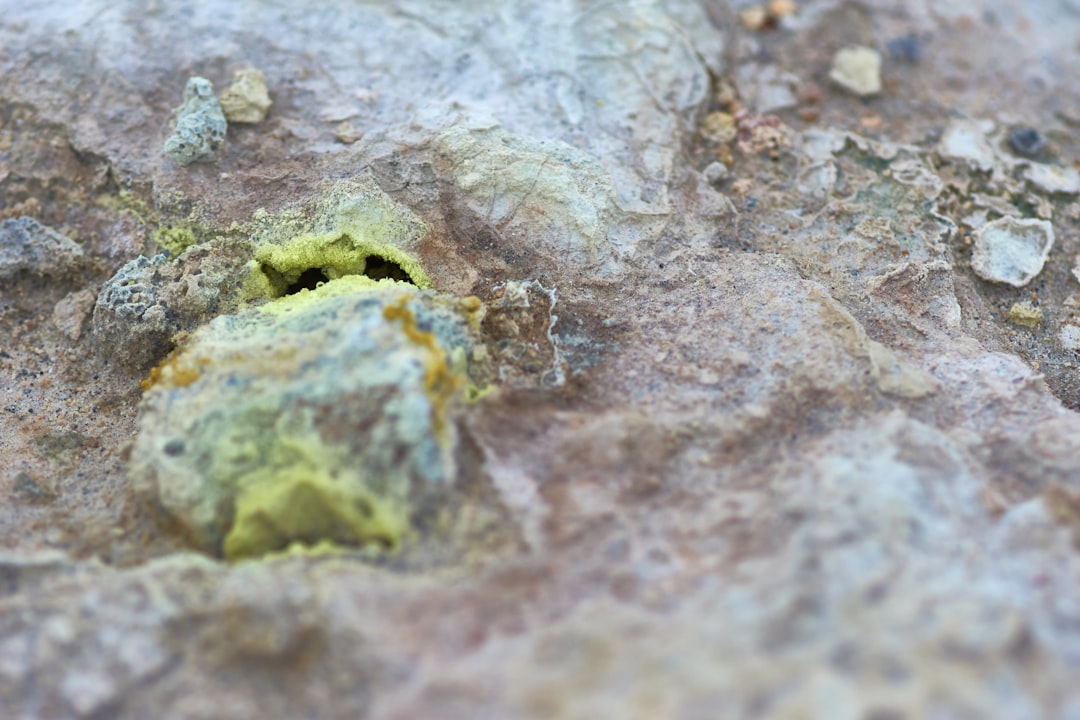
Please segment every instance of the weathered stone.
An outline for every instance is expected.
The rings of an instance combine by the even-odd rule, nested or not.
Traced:
[[[98,294],[93,314],[94,339],[100,352],[112,363],[126,372],[140,374],[164,357],[174,346],[173,338],[178,332],[192,330],[209,315],[228,307],[235,299],[237,287],[243,278],[243,264],[234,256],[203,246],[193,246],[173,262],[165,253],[149,258],[141,256],[127,263],[102,288]]]
[[[874,49],[862,46],[855,46],[840,50],[835,55],[829,77],[834,82],[855,95],[868,96],[880,93],[882,88],[881,77],[881,55]]]
[[[76,341],[81,337],[86,322],[91,318],[96,299],[96,293],[91,289],[85,289],[77,292],[70,293],[54,306],[52,318],[54,325],[69,338]]]
[[[456,303],[414,293],[405,282],[342,279],[274,301],[257,309],[220,317],[192,334],[178,352],[152,374],[131,463],[135,488],[148,504],[159,508],[203,550],[237,560],[286,549],[294,542],[311,547],[324,543],[397,549],[416,535],[415,522],[447,496],[454,480],[455,429],[449,414],[466,381],[463,364],[471,352],[466,319],[457,316]]]
[[[0,220],[0,280],[9,280],[22,273],[28,273],[36,276],[54,274],[70,270],[78,264],[83,256],[82,248],[67,237],[29,217]]]
[[[1010,217],[1004,217],[980,227],[974,234],[974,246],[971,263],[973,271],[984,279],[1017,287],[1024,287],[1041,272],[1054,242],[1054,229],[1048,221],[1032,219],[1020,220]]]
[[[183,96],[183,103],[175,111],[175,128],[164,144],[164,153],[177,164],[185,166],[195,162],[211,162],[225,139],[227,123],[220,104],[213,92],[212,84],[204,78],[192,77],[186,83]]]
[[[262,72],[256,69],[247,69],[236,72],[232,84],[221,93],[220,104],[225,118],[229,123],[256,124],[263,121],[272,103],[265,82]]]

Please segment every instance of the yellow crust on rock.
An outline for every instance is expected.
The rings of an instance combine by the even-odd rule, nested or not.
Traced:
[[[254,558],[286,549],[295,544],[310,546],[328,542],[348,546],[376,545],[394,551],[400,544],[408,526],[403,513],[388,502],[352,485],[348,491],[316,469],[287,468],[275,477],[250,483],[237,498],[233,527],[225,538],[223,550],[226,558],[233,561]]]
[[[321,269],[332,280],[349,276],[362,276],[370,258],[374,257],[395,263],[401,267],[417,287],[431,287],[431,279],[417,259],[396,246],[364,240],[362,231],[346,229],[324,234],[301,235],[282,245],[264,245],[256,250],[253,271],[265,275],[272,295],[281,296],[288,284],[295,282],[304,271],[313,268]]]

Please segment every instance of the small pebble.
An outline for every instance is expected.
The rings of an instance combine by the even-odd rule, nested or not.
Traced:
[[[362,139],[363,133],[359,130],[350,122],[346,120],[338,124],[334,130],[334,134],[337,140],[345,144],[350,145]]]
[[[1013,304],[1008,312],[1008,318],[1009,322],[1015,325],[1031,329],[1038,327],[1044,318],[1041,310],[1028,301],[1022,301]]]
[[[771,18],[778,19],[796,14],[798,8],[794,0],[770,0],[767,6],[767,12]]]
[[[164,144],[164,154],[181,166],[186,166],[194,162],[212,162],[216,152],[224,142],[227,128],[227,122],[221,106],[214,94],[211,82],[203,77],[190,77],[185,86],[182,105],[174,111],[176,117],[175,128]]]
[[[758,6],[743,9],[739,13],[739,19],[743,26],[751,30],[759,30],[763,29],[768,21],[768,14],[765,8]]]
[[[715,185],[726,179],[729,173],[728,167],[724,164],[720,162],[713,162],[704,168],[703,173],[706,179],[711,185]]]
[[[974,233],[974,246],[971,261],[972,270],[984,280],[1003,283],[1016,287],[1024,287],[1042,271],[1054,243],[1055,237],[1052,225],[1044,220],[1003,217],[978,228]]]
[[[1046,139],[1044,135],[1035,128],[1026,127],[1012,130],[1009,134],[1008,139],[1010,147],[1018,154],[1023,156],[1030,157],[1038,155],[1046,146]]]
[[[235,73],[233,82],[221,95],[220,104],[226,119],[230,123],[239,123],[256,124],[264,120],[272,102],[269,96],[263,73],[256,69],[246,69]]]
[[[703,118],[700,126],[702,134],[707,140],[719,144],[728,143],[735,139],[737,132],[735,119],[731,114],[723,112],[713,112],[708,114]]]
[[[878,94],[882,88],[881,71],[882,61],[880,53],[870,47],[856,46],[840,50],[835,56],[829,78],[848,91],[859,96],[868,96]]]

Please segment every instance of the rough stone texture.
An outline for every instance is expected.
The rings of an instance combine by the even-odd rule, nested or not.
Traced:
[[[103,287],[97,297],[93,315],[94,337],[100,350],[115,366],[134,373],[144,373],[174,347],[173,337],[180,331],[189,331],[226,306],[241,279],[243,266],[232,255],[213,251],[209,246],[195,246],[184,253],[177,262],[170,262],[165,253],[150,258],[139,256],[122,267]]]
[[[394,0],[309,6],[247,2],[154,3],[89,1],[62,8],[6,1],[0,36],[0,218],[28,216],[77,240],[84,258],[61,274],[18,273],[0,283],[0,539],[0,716],[18,718],[761,717],[765,718],[1078,717],[1080,440],[1078,357],[1080,216],[1076,190],[1080,16],[1071,3],[807,2],[782,17],[742,26],[743,3],[643,0],[621,3]],[[156,388],[142,393],[140,377],[186,336],[199,348],[212,329],[261,312],[280,289],[244,295],[255,272],[278,271],[284,288],[316,269],[333,285],[368,268],[369,249],[402,242],[438,295],[484,309],[472,332],[487,391],[451,413],[458,482],[442,517],[454,542],[406,553],[288,553],[262,561],[223,563],[134,496],[133,482],[169,423]],[[225,88],[237,70],[258,66],[274,93],[274,111],[256,126],[232,125],[214,164],[179,167],[161,153],[180,82],[197,75]],[[1038,273],[1024,288],[983,280],[973,268],[977,228],[1022,220],[1052,223],[1056,239]],[[857,98],[828,79],[836,52],[858,44],[886,54],[879,95]],[[267,247],[315,246],[353,253],[341,261],[288,265]],[[372,241],[350,219],[390,216],[393,202],[419,219]],[[224,398],[229,375],[270,386],[253,351],[218,370]],[[161,255],[155,239],[178,227],[197,241],[183,254]],[[1028,157],[1009,144],[1016,128],[1036,128],[1046,143]],[[1008,311],[1026,301],[1043,316],[1035,328],[1011,324]],[[353,423],[378,417],[327,399],[320,407]],[[286,330],[305,358],[338,346],[297,340],[304,328]],[[87,294],[98,293],[93,326],[75,330]],[[303,404],[293,392],[280,417],[297,417]],[[210,409],[221,398],[189,385]]]
[[[232,83],[221,93],[220,104],[226,120],[231,123],[245,123],[256,124],[263,121],[272,103],[265,82],[263,74],[257,69],[246,69],[237,72]]]
[[[187,82],[184,89],[182,105],[175,110],[175,127],[172,134],[166,139],[163,150],[165,155],[181,166],[185,166],[195,162],[210,162],[214,160],[215,154],[225,139],[227,124],[222,107],[214,94],[211,82],[202,77],[191,77]]]
[[[65,236],[29,217],[21,217],[0,221],[0,280],[9,280],[19,274],[46,275],[70,270],[82,259],[83,251],[80,246]]]
[[[355,294],[335,295],[343,281],[330,282],[317,291],[304,291],[257,308],[219,317],[193,333],[168,363],[156,370],[142,406],[139,435],[132,452],[131,475],[134,488],[144,502],[164,512],[204,551],[233,558],[251,557],[286,549],[294,540],[312,546],[326,540],[352,546],[373,544],[396,549],[418,542],[408,528],[450,511],[456,474],[457,437],[453,413],[466,380],[465,368],[452,369],[453,357],[461,366],[472,353],[468,326],[454,299],[414,294],[408,284],[387,282]]]

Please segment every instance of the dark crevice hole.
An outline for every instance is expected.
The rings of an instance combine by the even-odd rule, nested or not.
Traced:
[[[397,263],[387,259],[372,255],[366,258],[365,265],[364,275],[375,280],[386,279],[390,279],[415,284],[410,275]]]
[[[323,270],[318,268],[311,268],[302,272],[296,281],[289,285],[285,291],[285,295],[289,295],[298,293],[303,290],[315,290],[319,284],[327,282],[329,279]]]
[[[412,284],[416,284],[410,275],[400,264],[382,257],[372,255],[365,258],[365,268],[363,275],[374,280],[390,279]],[[310,268],[303,271],[296,280],[285,288],[284,295],[290,295],[298,293],[304,290],[314,290],[322,283],[328,282],[330,278],[322,268]],[[264,272],[270,277],[281,277],[273,269],[264,266]]]

